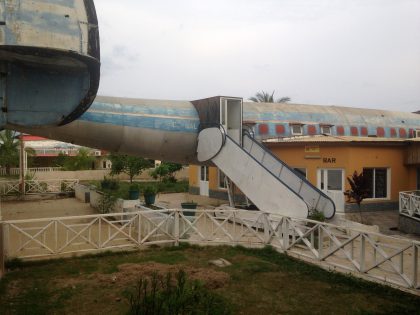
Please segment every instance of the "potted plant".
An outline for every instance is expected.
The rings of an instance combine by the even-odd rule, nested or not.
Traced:
[[[186,211],[184,210],[183,213],[186,216],[195,216],[195,211],[191,211],[191,210],[195,210],[196,209],[198,204],[193,201],[187,201],[189,202],[185,202],[181,203],[181,205],[182,209],[189,209],[190,211]]]
[[[131,183],[129,187],[129,200],[138,200],[140,196],[140,194],[139,185],[136,183]]]
[[[155,203],[155,200],[157,192],[157,187],[153,185],[149,185],[145,187],[143,192],[145,200],[145,204],[147,205],[151,205]]]

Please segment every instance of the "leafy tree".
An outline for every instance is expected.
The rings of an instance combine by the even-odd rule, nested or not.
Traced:
[[[154,179],[158,179],[158,177],[161,182],[163,181],[176,182],[175,173],[183,168],[184,167],[180,164],[168,162],[163,162],[153,170],[150,174]]]
[[[67,157],[65,160],[64,165],[64,169],[69,171],[86,170],[92,169],[92,164],[94,163],[95,159],[94,157],[90,155],[90,150],[86,148],[80,148],[77,155],[74,157]]]
[[[139,175],[146,169],[150,168],[154,165],[150,160],[139,157],[117,154],[114,153],[110,155],[110,159],[112,163],[111,175],[117,175],[121,173],[124,173],[128,175],[130,179],[130,183],[132,183],[135,176]]]
[[[349,197],[350,201],[352,199],[357,203],[359,211],[361,223],[363,223],[362,217],[361,206],[362,201],[367,197],[368,197],[369,189],[368,181],[363,172],[362,171],[359,175],[356,170],[350,178],[350,175],[347,179],[350,185],[351,189],[345,192],[344,194]]]
[[[290,97],[282,97],[275,100],[274,97],[275,90],[271,94],[267,92],[263,91],[260,92],[256,93],[255,96],[249,98],[249,100],[259,103],[275,103],[273,102],[280,103],[285,103],[291,101]]]

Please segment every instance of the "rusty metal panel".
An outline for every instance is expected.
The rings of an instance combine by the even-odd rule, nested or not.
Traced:
[[[214,97],[198,100],[196,100],[191,102],[197,110],[200,121],[200,129],[205,128],[210,126],[219,125],[220,123],[220,111],[221,97],[217,96],[218,97]]]
[[[10,45],[69,50],[87,55],[89,24],[88,26],[87,16],[83,0],[51,1],[45,1],[21,0],[17,1],[5,0],[2,10],[5,17],[5,24],[6,35],[0,43],[2,45]]]
[[[0,95],[3,95],[2,114],[0,118],[0,127],[5,125],[26,126],[50,126],[67,124],[77,118],[87,110],[95,98],[99,86],[100,62],[99,34],[95,8],[92,0],[0,0],[0,63],[1,73],[5,75],[6,84],[0,84]]]

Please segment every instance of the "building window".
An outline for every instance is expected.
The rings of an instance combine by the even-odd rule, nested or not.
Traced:
[[[269,133],[269,129],[267,124],[260,124],[258,127],[259,134],[261,135],[265,135]]]
[[[368,128],[366,127],[361,127],[361,135],[367,137],[368,135]]]
[[[320,176],[319,186],[321,190],[328,191],[343,191],[343,177],[344,173],[343,170],[339,169],[321,169],[319,174]]]
[[[226,177],[226,176],[219,168],[218,173],[218,183],[219,189],[227,189],[226,180],[225,181]]]
[[[368,192],[367,193],[367,198],[388,198],[388,168],[364,168],[363,173],[367,181]]]
[[[296,125],[291,125],[291,134],[294,135],[303,135],[303,126],[298,124],[294,124]]]
[[[284,125],[279,124],[277,125],[276,126],[276,134],[281,135],[283,135],[285,133],[285,129]]]
[[[331,126],[323,125],[321,127],[321,134],[330,135],[332,134],[331,129],[332,129]]]
[[[295,168],[293,169],[305,178],[307,178],[307,173],[306,168]]]
[[[397,137],[397,132],[395,128],[391,128],[390,131],[390,136],[393,137]]]
[[[350,129],[351,135],[354,136],[359,136],[359,134],[358,127],[352,126]]]
[[[315,135],[317,132],[316,126],[312,125],[308,125],[307,130],[308,130],[308,134],[311,135]]]
[[[210,181],[209,180],[209,168],[206,166],[201,166],[200,173],[200,180],[204,182]]]

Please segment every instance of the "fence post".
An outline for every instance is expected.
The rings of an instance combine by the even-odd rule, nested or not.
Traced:
[[[179,221],[180,217],[180,213],[178,208],[176,211],[175,209],[174,222],[174,232],[175,246],[179,246],[180,227]]]
[[[282,225],[283,243],[283,250],[286,252],[289,246],[289,229],[287,219],[287,217],[283,217],[282,220]]]
[[[0,279],[4,276],[5,272],[5,256],[4,247],[5,249],[4,242],[4,231],[3,224],[4,223],[0,222]]]
[[[265,245],[268,245],[270,242],[270,237],[271,231],[269,219],[269,214],[265,213],[263,214],[264,218],[264,239]]]
[[[362,232],[361,235],[360,233],[361,237],[360,256],[360,272],[363,273],[364,273],[365,267],[365,236]]]
[[[414,244],[413,247],[413,288],[416,289],[417,289],[418,281],[418,262],[419,264],[418,255],[418,248],[416,244]]]
[[[318,260],[320,260],[321,261],[323,257],[323,231],[321,225],[322,224],[318,224]]]

